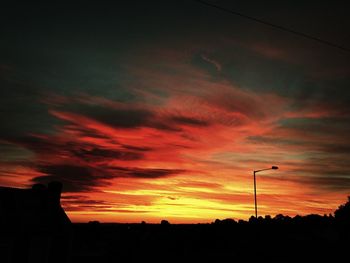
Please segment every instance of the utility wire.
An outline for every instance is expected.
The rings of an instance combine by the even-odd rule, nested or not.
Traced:
[[[310,39],[329,46],[340,49],[347,52],[350,52],[350,49],[348,48],[317,37],[301,32],[290,29],[286,27],[271,23],[270,22],[255,18],[235,11],[226,8],[206,1],[198,0],[193,0],[195,1],[202,4],[225,12],[251,20],[261,24],[276,28],[283,31],[306,38]]]

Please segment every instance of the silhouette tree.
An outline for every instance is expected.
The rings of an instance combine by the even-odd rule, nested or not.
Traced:
[[[223,220],[222,219],[221,223],[227,225],[231,225],[236,223],[236,221],[234,219],[228,218]]]
[[[161,225],[166,226],[170,225],[169,221],[165,220],[161,220]]]
[[[344,204],[339,206],[338,209],[336,209],[334,213],[335,217],[335,219],[342,222],[346,222],[350,224],[350,196],[348,196],[348,201]]]
[[[214,224],[220,224],[221,222],[221,220],[220,219],[216,219],[214,222]]]

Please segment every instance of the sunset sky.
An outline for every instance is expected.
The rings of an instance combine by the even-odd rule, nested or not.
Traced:
[[[166,1],[117,1],[113,4],[48,4],[35,5],[31,3],[1,8],[0,75],[0,186],[27,187],[33,184],[60,180],[64,186],[61,203],[72,221],[133,222],[158,222],[163,218],[175,223],[211,222],[217,218],[248,219],[254,212],[253,171],[277,165],[279,169],[257,173],[258,215],[330,214],[345,201],[350,192],[350,53],[191,1],[170,0]],[[350,25],[347,9],[332,2],[300,1],[210,1],[224,7],[350,48]]]

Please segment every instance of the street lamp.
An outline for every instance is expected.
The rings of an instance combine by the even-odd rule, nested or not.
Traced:
[[[254,176],[254,190],[255,206],[255,216],[257,219],[257,203],[256,188],[256,173],[259,172],[269,170],[274,170],[278,169],[278,166],[272,166],[271,168],[267,168],[258,170],[254,170],[253,174]]]

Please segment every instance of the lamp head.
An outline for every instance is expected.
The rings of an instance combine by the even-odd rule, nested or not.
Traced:
[[[278,167],[279,166],[272,166],[271,169],[276,169],[277,171]]]

